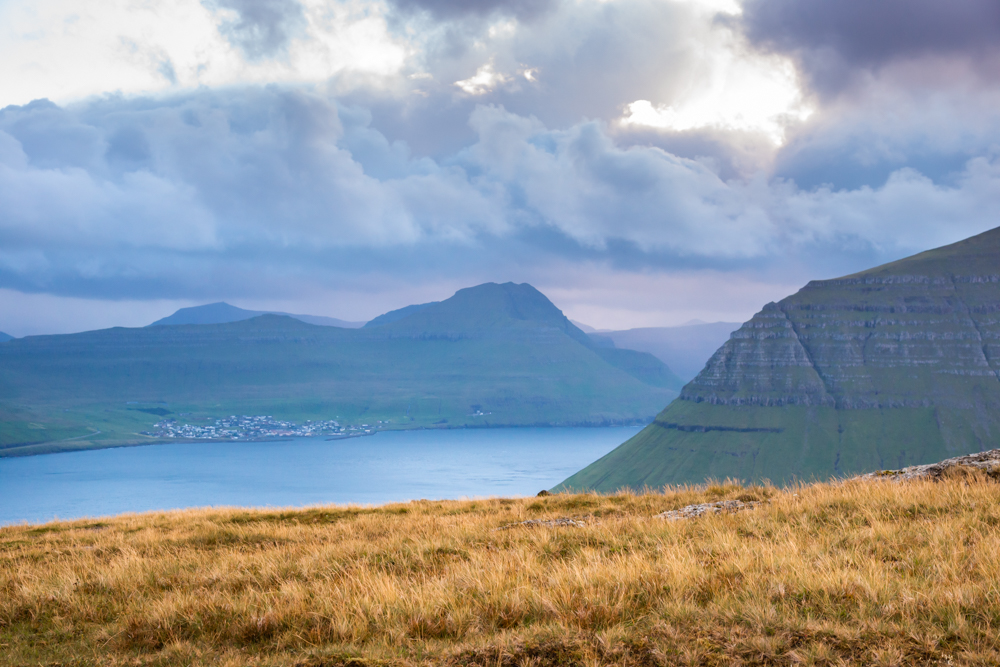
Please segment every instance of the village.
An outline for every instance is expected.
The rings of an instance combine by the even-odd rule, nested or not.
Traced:
[[[217,419],[210,425],[197,425],[179,422],[172,418],[164,419],[153,425],[154,430],[143,432],[143,435],[165,438],[228,440],[257,440],[275,437],[293,437],[326,436],[346,437],[371,434],[375,428],[367,424],[343,427],[335,420],[307,421],[302,424],[274,419],[272,416],[233,416]]]

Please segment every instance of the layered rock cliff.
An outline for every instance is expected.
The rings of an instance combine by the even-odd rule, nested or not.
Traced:
[[[997,313],[1000,284],[996,275],[977,276],[905,276],[865,277],[813,282],[791,298],[769,304],[745,325],[713,356],[702,373],[685,388],[680,399],[726,405],[824,405],[845,409],[920,407],[945,404],[971,408],[977,398],[967,391],[974,386],[1000,399],[1000,317]]]
[[[708,476],[785,481],[850,473],[885,467],[917,464],[994,447],[1000,440],[1000,228],[964,241],[843,278],[811,282],[797,293],[777,303],[769,303],[726,342],[676,400],[650,426],[626,444],[565,482],[571,487],[604,489],[701,481]]]

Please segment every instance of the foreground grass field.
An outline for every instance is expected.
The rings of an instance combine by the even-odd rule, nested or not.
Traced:
[[[0,528],[0,662],[4,665],[239,665],[359,666],[364,665],[513,665],[998,664],[1000,655],[1000,485],[969,476],[937,483],[845,482],[782,490],[722,484],[650,494],[558,495],[541,498],[409,503],[370,509],[329,507],[290,511],[203,510]],[[655,518],[656,513],[698,502],[723,499],[768,500],[749,511],[670,522]],[[582,518],[584,526],[513,525],[528,519]]]

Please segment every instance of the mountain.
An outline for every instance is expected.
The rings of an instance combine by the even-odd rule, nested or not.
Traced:
[[[388,324],[405,318],[429,306],[435,305],[440,302],[432,302],[430,303],[409,305],[405,307],[385,313],[374,318],[363,325],[369,328]]]
[[[4,342],[15,339],[14,338],[14,337],[2,332],[0,332],[0,342]]]
[[[640,328],[618,331],[588,331],[596,339],[609,339],[616,347],[647,352],[652,354],[662,361],[674,372],[686,381],[693,379],[703,368],[712,355],[729,337],[732,332],[740,327],[739,323],[722,322],[710,323],[699,322],[679,326]]]
[[[570,320],[576,327],[588,334],[593,334],[599,331],[595,328],[575,320]]]
[[[229,323],[117,328],[69,335],[25,337],[0,346],[0,456],[135,442],[161,417],[193,424],[228,415],[267,415],[299,422],[309,419],[336,419],[346,424],[390,422],[392,428],[631,423],[650,420],[664,403],[675,397],[682,384],[657,358],[639,351],[599,349],[533,286],[508,284],[471,287],[384,325],[357,329],[314,326],[286,316],[265,315]]]
[[[499,335],[508,336],[531,332],[561,333],[588,347],[591,343],[587,335],[571,323],[559,309],[540,292],[529,284],[504,284],[489,283],[475,287],[458,290],[449,300],[413,306],[405,315],[378,326],[377,330],[395,335],[457,337],[473,335]],[[385,322],[387,317],[401,311],[394,311],[373,320]]]
[[[767,305],[742,327],[713,355],[705,368],[647,428],[603,458],[563,482],[563,488],[607,490],[704,481],[708,477],[782,482],[911,466],[996,447],[1000,441],[1000,227],[961,242],[841,278],[811,282],[793,296]]]
[[[271,311],[255,311],[239,308],[223,302],[218,302],[199,306],[180,309],[173,314],[157,321],[148,326],[180,325],[191,324],[220,324],[246,320],[266,314],[281,315],[319,326],[329,326],[345,328],[359,328],[364,326],[364,322],[351,322],[329,317],[309,315],[302,315]]]
[[[650,354],[633,350],[608,349],[595,344],[589,336],[577,327],[539,291],[530,285],[509,283],[503,284],[488,283],[477,287],[459,290],[451,299],[401,309],[376,318],[365,327],[383,335],[427,338],[463,339],[469,336],[512,339],[530,336],[565,336],[590,349],[607,363],[653,386],[678,391],[684,384],[669,368]],[[401,317],[396,316],[402,311],[408,311]]]

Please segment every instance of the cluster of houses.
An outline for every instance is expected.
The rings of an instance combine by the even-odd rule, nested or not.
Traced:
[[[197,425],[181,423],[172,418],[164,419],[153,425],[154,431],[142,433],[150,436],[166,438],[240,440],[255,440],[273,437],[314,436],[343,434],[345,431],[336,420],[308,421],[302,424],[278,420],[270,416],[234,416],[218,419],[211,425]],[[349,427],[346,431],[358,431],[357,427]]]

